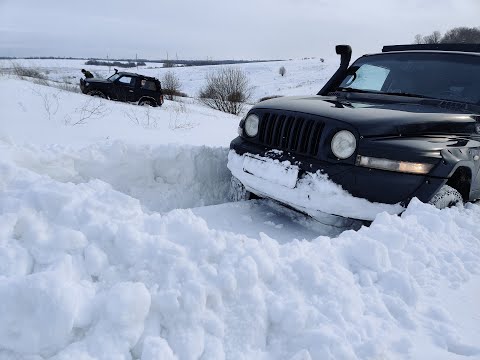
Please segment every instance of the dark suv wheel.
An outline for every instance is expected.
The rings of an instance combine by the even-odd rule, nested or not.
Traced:
[[[148,99],[143,99],[139,101],[138,105],[141,106],[147,106],[156,107],[157,105],[155,101]]]
[[[463,204],[463,200],[462,196],[456,189],[451,187],[447,185],[443,185],[439,190],[433,197],[429,202],[429,203],[433,205],[439,209],[443,209],[449,207],[454,206],[458,204]]]
[[[103,92],[96,90],[92,90],[87,93],[87,95],[93,96],[95,97],[106,98],[106,96]]]

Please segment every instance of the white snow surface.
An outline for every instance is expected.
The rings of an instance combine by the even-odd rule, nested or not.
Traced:
[[[261,97],[279,95],[295,95],[316,94],[322,86],[336,70],[340,59],[335,58],[328,58],[322,63],[319,58],[312,58],[300,60],[280,61],[271,62],[205,66],[164,68],[162,63],[147,63],[147,65],[136,68],[119,69],[119,71],[133,72],[155,77],[161,80],[166,72],[172,72],[181,80],[181,91],[192,97],[198,96],[200,90],[205,84],[205,77],[223,66],[243,69],[249,80],[251,91],[251,102],[257,102]],[[33,68],[44,74],[54,81],[71,83],[77,86],[82,75],[80,69],[85,68],[92,72],[100,77],[106,78],[114,73],[114,67],[92,66],[85,65],[85,61],[77,60],[31,59],[0,60],[0,71],[8,72],[15,65]],[[286,67],[286,74],[282,77],[279,73],[280,66]]]
[[[81,104],[90,98],[0,76],[0,360],[50,360],[136,359],[142,360],[235,359],[294,360],[335,359],[480,359],[480,226],[480,207],[475,204],[440,210],[414,199],[402,215],[378,214],[370,226],[357,229],[325,225],[266,200],[228,203],[228,142],[234,137],[239,118],[215,112],[190,101],[183,104],[167,102],[165,107],[146,114],[143,107],[99,100],[106,114],[74,126],[67,119],[81,119]],[[46,111],[49,93],[62,98],[55,113]],[[169,126],[169,109],[182,106],[182,110],[172,111],[179,126]],[[140,123],[156,115],[157,125]],[[136,114],[140,125],[122,114]],[[296,66],[296,62],[286,63],[287,70]]]
[[[228,167],[234,176],[238,178],[249,190],[286,203],[299,210],[314,216],[318,213],[328,213],[356,219],[373,220],[379,213],[384,212],[391,214],[400,214],[404,208],[398,204],[393,205],[376,203],[372,203],[365,199],[353,197],[340,186],[329,180],[327,175],[319,172],[306,174],[303,178],[297,180],[298,176],[298,168],[287,161],[282,163],[276,160],[250,155],[238,155],[234,150],[230,150],[228,157]]]

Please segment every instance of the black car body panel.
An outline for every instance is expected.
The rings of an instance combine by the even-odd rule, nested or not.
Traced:
[[[427,203],[445,183],[458,188],[465,200],[473,200],[480,197],[480,103],[473,103],[459,99],[438,99],[421,96],[400,95],[371,92],[339,91],[335,86],[329,89],[322,89],[323,96],[289,97],[277,98],[261,102],[254,106],[242,121],[239,128],[241,135],[232,141],[230,148],[240,155],[251,154],[297,165],[300,170],[300,178],[304,172],[314,173],[320,171],[352,195],[378,203],[406,205],[414,196]],[[386,170],[359,166],[358,156],[412,163],[428,164],[430,171],[421,174]],[[347,130],[353,134],[357,142],[355,152],[346,159],[339,159],[332,151],[331,144],[333,136],[341,130]],[[245,118],[252,114],[258,115],[258,133],[252,137],[247,135],[244,128]],[[342,81],[337,72],[330,83],[338,84]],[[475,53],[469,53],[477,62],[480,70],[480,55]],[[349,71],[342,60],[343,76],[348,75]],[[466,53],[459,53],[463,60]]]
[[[257,110],[272,110],[287,111],[319,116],[352,125],[356,128],[361,136],[395,135],[418,134],[418,131],[429,133],[461,133],[470,134],[475,131],[476,118],[480,115],[469,113],[467,110],[441,107],[446,103],[438,100],[436,104],[431,101],[422,100],[414,102],[405,102],[405,98],[399,97],[394,98],[378,95],[374,100],[372,95],[361,94],[354,99],[316,96],[310,97],[286,97],[267,100],[256,105]],[[351,93],[346,96],[351,97]]]
[[[80,80],[80,87],[83,94],[100,95],[110,99],[125,102],[130,102],[141,103],[146,102],[153,106],[161,106],[163,103],[163,95],[160,81],[155,78],[128,72],[117,72],[108,79],[101,79],[93,78]]]
[[[300,168],[303,173],[307,172],[314,173],[318,171],[328,175],[331,180],[340,185],[351,194],[356,197],[365,198],[373,202],[379,202],[389,204],[394,204],[409,201],[415,192],[418,192],[417,197],[424,201],[428,201],[437,189],[436,186],[440,186],[447,181],[443,178],[424,178],[424,176],[409,174],[404,174],[400,178],[397,173],[383,170],[369,169],[348,164],[334,163],[325,160],[313,159],[311,157],[299,155],[293,155],[287,152],[277,156],[270,153],[271,148],[246,142],[240,137],[238,137],[232,141],[231,146],[239,155],[250,154],[257,154],[263,157],[275,158],[281,162],[286,161],[291,161]],[[378,189],[384,187],[387,182],[389,187],[394,188],[395,191],[378,192]],[[428,184],[426,180],[430,180]]]

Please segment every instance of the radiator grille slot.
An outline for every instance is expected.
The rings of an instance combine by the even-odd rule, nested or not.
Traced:
[[[259,134],[258,138],[261,143],[266,146],[286,151],[313,156],[316,156],[319,150],[320,140],[324,127],[324,122],[304,116],[291,116],[283,114],[268,113],[264,113],[260,120],[259,129]]]

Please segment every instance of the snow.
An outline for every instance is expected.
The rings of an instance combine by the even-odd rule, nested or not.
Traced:
[[[80,94],[67,92],[51,87],[33,84],[30,82],[7,78],[0,81],[0,97],[2,101],[2,123],[0,123],[0,138],[13,138],[16,143],[59,144],[81,147],[94,143],[111,140],[122,140],[132,144],[169,144],[170,142],[193,145],[228,146],[231,139],[224,134],[235,134],[239,121],[238,117],[218,112],[200,105],[193,100],[187,99],[185,103],[168,101],[160,108],[142,107],[90,97]],[[10,119],[8,123],[7,115]]]
[[[480,206],[473,204],[440,210],[414,199],[400,216],[381,211],[368,227],[324,215],[320,223],[268,200],[229,203],[227,196],[229,179],[228,144],[235,135],[239,118],[212,111],[188,98],[184,103],[170,102],[146,115],[144,107],[100,100],[102,115],[75,126],[64,118],[79,120],[85,96],[0,76],[0,333],[0,356],[1,360],[194,359],[274,359],[297,360],[326,359],[480,359],[478,298],[480,286]],[[376,204],[350,202],[346,193],[318,177],[312,190],[325,191],[324,199],[363,213]],[[311,67],[316,74],[316,60],[285,62],[288,77]],[[279,65],[274,64],[248,65],[266,73],[256,78],[258,89]],[[58,110],[49,117],[44,102],[59,97]],[[125,112],[143,121],[156,116],[156,125],[132,122]],[[302,89],[281,88],[283,93],[308,91],[308,83]],[[66,64],[50,65],[52,73],[60,71]],[[169,126],[173,115],[178,123],[186,126]]]
[[[225,65],[229,67],[240,68],[245,71],[250,81],[251,91],[251,101],[256,102],[262,97],[278,95],[295,95],[316,94],[320,88],[337,69],[339,62],[339,58],[327,59],[322,63],[319,57],[311,59],[230,65]],[[47,74],[50,79],[61,82],[65,81],[78,86],[79,80],[82,76],[81,69],[85,68],[105,78],[115,73],[113,67],[109,70],[104,66],[90,66],[84,65],[85,61],[79,60],[52,60],[48,59],[28,60],[23,59],[5,60],[0,60],[0,71],[12,68],[13,64],[34,68],[42,73]],[[162,79],[166,72],[172,72],[179,78],[182,85],[181,91],[192,97],[198,96],[200,90],[205,84],[205,79],[207,75],[217,70],[219,66],[179,67],[163,68],[163,64],[153,63],[138,68],[124,69],[119,69],[119,71],[133,72],[155,77]],[[280,66],[286,67],[286,75],[282,77],[279,73]]]
[[[329,180],[327,174],[315,173],[306,173],[297,183],[298,173],[298,167],[287,161],[281,163],[277,160],[247,155],[240,156],[231,149],[228,156],[228,167],[232,173],[236,177],[251,191],[283,202],[314,217],[323,216],[324,212],[351,218],[367,220],[374,220],[379,213],[386,212],[392,214],[397,214],[403,212],[403,207],[398,204],[392,205],[376,203],[372,203],[364,199],[354,197],[344,190],[338,185]]]

